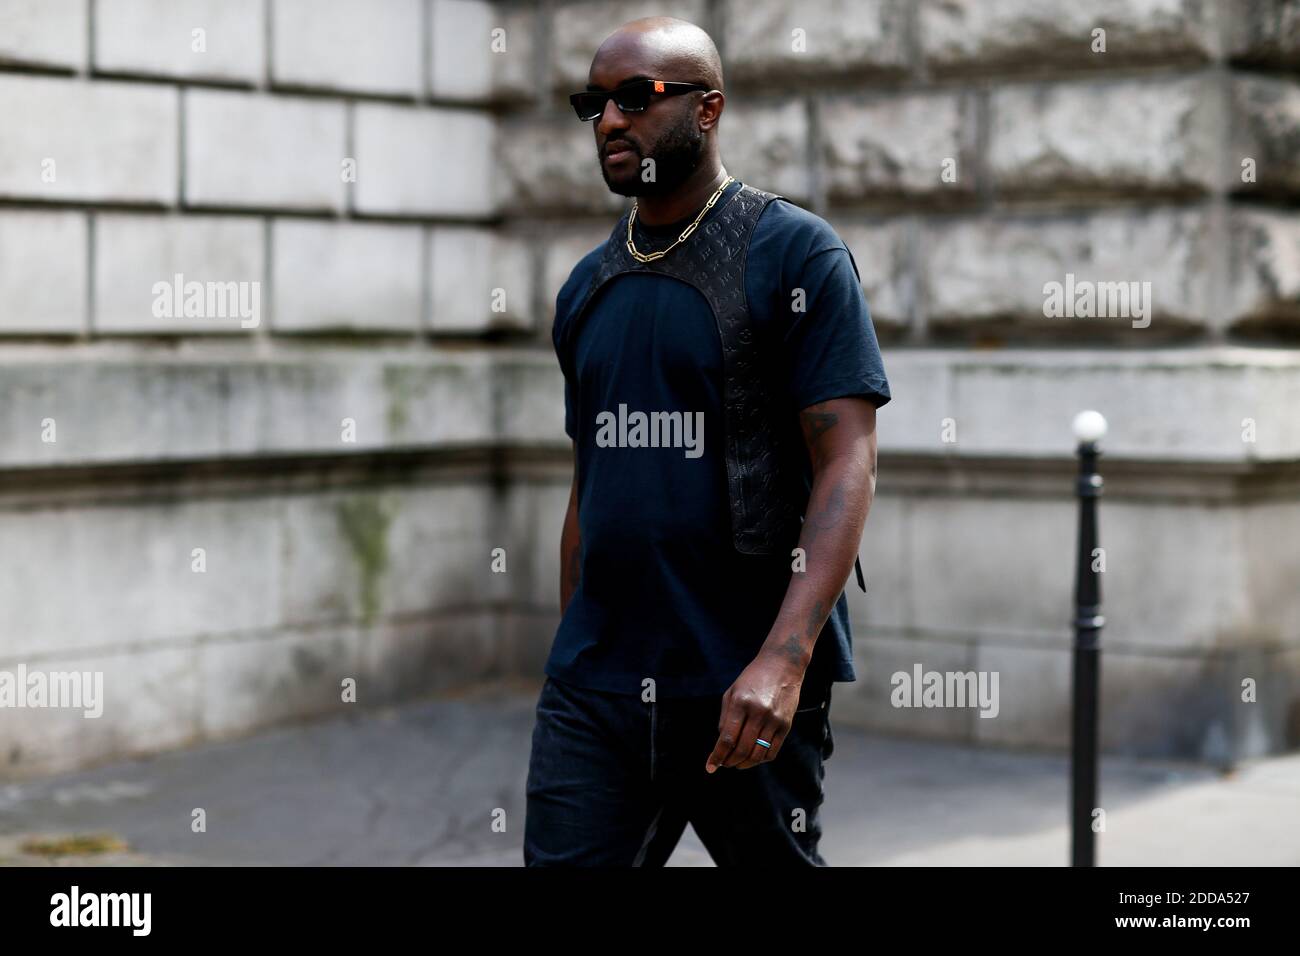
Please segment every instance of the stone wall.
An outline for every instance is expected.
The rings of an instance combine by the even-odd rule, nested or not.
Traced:
[[[1300,255],[1300,9],[1297,0],[696,0],[516,3],[454,0],[0,0],[0,617],[0,668],[104,671],[104,717],[31,709],[0,712],[0,774],[36,773],[341,712],[340,681],[355,677],[362,707],[488,678],[538,675],[557,619],[558,537],[569,480],[559,377],[548,343],[555,294],[576,259],[604,237],[621,206],[600,181],[589,127],[574,120],[564,95],[583,86],[593,49],[620,22],[649,13],[675,13],[709,28],[723,52],[729,100],[720,133],[728,171],[828,217],[852,248],[885,352],[895,400],[880,413],[880,491],[861,550],[870,593],[850,589],[861,680],[836,692],[838,719],[898,732],[1043,748],[1066,742],[1073,540],[1071,415],[1088,406],[1108,415],[1101,528],[1107,553],[1103,741],[1108,750],[1228,760],[1300,744]],[[889,675],[914,666],[999,671],[1001,715],[891,708]],[[1045,282],[1151,282],[1151,319],[1044,317]],[[155,284],[175,277],[259,289],[257,325],[228,314],[158,314]],[[1241,679],[1257,681],[1258,701],[1241,703]],[[493,548],[505,548],[507,573],[491,573]]]

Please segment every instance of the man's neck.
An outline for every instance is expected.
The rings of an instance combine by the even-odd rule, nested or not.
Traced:
[[[720,163],[712,164],[703,164],[671,194],[637,197],[637,218],[645,224],[652,226],[674,223],[696,213],[727,178],[727,173]]]

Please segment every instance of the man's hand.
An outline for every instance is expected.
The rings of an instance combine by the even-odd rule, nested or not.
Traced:
[[[776,758],[792,723],[799,699],[805,664],[765,650],[751,662],[723,696],[719,727],[720,738],[706,761],[705,771],[711,773],[718,767],[749,768]],[[760,738],[772,745],[767,749],[755,742]]]

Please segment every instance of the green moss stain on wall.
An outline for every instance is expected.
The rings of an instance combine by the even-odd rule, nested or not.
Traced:
[[[373,621],[379,608],[379,585],[388,565],[388,534],[396,508],[394,503],[376,494],[364,494],[341,500],[336,507],[336,515],[359,572],[359,588],[363,623],[369,626]]]
[[[417,377],[419,370],[391,366],[385,368],[383,375],[384,390],[387,401],[387,421],[390,439],[394,438],[405,429],[409,422],[409,403],[420,383]]]

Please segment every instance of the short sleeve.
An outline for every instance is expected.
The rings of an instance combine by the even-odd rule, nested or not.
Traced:
[[[837,397],[864,396],[878,408],[890,401],[891,396],[872,320],[850,252],[841,244],[809,255],[786,305],[790,319],[781,350],[787,358],[789,397],[796,411]]]

